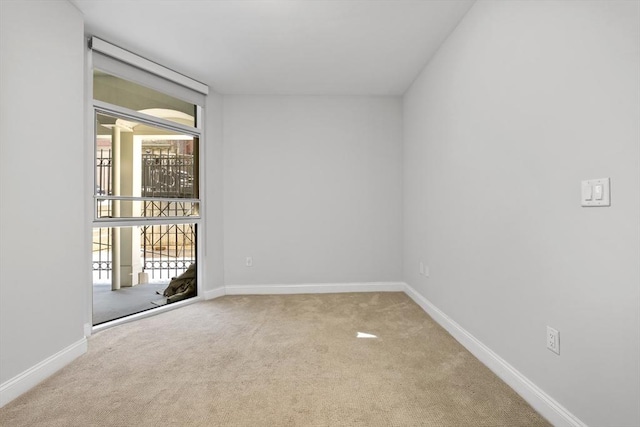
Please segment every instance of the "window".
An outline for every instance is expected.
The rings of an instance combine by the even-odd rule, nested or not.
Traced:
[[[114,315],[104,315],[113,308],[96,307],[97,301],[113,300],[115,294],[105,292],[105,285],[111,292],[146,284],[150,295],[142,297],[142,305],[126,315],[159,305],[156,291],[167,286],[172,278],[186,272],[192,264],[197,264],[201,201],[200,160],[202,135],[201,120],[205,95],[192,87],[202,91],[202,85],[195,82],[189,87],[187,78],[114,46],[93,38],[92,58],[94,137],[94,177],[93,218],[94,324],[112,320]],[[124,313],[115,309],[118,318]],[[172,82],[167,76],[182,83]],[[151,72],[140,68],[148,67]]]
[[[118,218],[199,217],[199,181],[198,166],[199,138],[194,135],[177,132],[154,125],[120,118],[116,115],[96,111],[95,162],[96,187],[95,192],[96,219]]]

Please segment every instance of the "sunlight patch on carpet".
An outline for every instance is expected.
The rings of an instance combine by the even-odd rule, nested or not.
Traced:
[[[357,338],[378,338],[377,336],[372,334],[361,332],[357,332]]]

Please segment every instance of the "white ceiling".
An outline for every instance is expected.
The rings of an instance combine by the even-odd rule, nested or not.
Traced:
[[[299,94],[398,95],[403,93],[471,6],[475,0],[172,0],[71,0],[85,15],[87,34],[96,36],[203,82],[218,92],[226,94]]]

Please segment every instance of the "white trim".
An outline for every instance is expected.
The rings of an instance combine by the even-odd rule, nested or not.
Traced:
[[[159,314],[192,304],[203,300],[203,297],[199,296],[195,296],[195,297],[165,305],[121,318],[100,324],[92,327],[92,333],[96,333],[109,328],[123,324],[154,316]]]
[[[85,269],[85,296],[84,331],[85,337],[89,337],[91,333],[93,310],[93,250],[93,220],[95,208],[93,197],[97,184],[96,180],[95,165],[96,154],[95,149],[95,113],[92,107],[93,95],[93,57],[88,47],[85,51],[85,103],[84,107],[85,117],[84,123],[85,139],[83,146],[84,154],[84,181],[85,185],[84,196],[84,213],[83,211],[85,238],[85,257],[81,263]]]
[[[221,297],[222,296],[226,295],[225,288],[226,287],[219,287],[214,289],[210,290],[204,292],[204,298],[205,300],[209,300]]]
[[[185,125],[184,124],[130,109],[119,105],[112,104],[94,99],[93,102],[93,108],[97,114],[109,115],[125,121],[133,121],[136,123],[144,124],[178,133],[182,133],[201,138],[202,130],[196,127]]]
[[[151,61],[96,37],[92,37],[90,42],[91,49],[141,69],[149,72],[186,87],[205,95],[209,94],[209,89],[207,85],[197,81],[175,71]]]
[[[547,420],[557,427],[588,427],[584,423],[507,362],[453,320],[422,295],[409,285],[405,283],[405,293],[461,344],[516,392]]]
[[[194,198],[179,198],[144,196],[125,196],[93,195],[94,200],[108,200],[131,201],[145,201],[168,202],[195,203],[199,203],[201,200]],[[191,216],[186,218],[192,218]]]
[[[225,293],[228,295],[257,295],[280,294],[303,294],[326,293],[370,292],[403,292],[405,288],[405,284],[400,282],[367,282],[363,283],[323,283],[301,284],[276,284],[254,285],[229,285],[225,286]]]
[[[87,352],[87,341],[85,337],[44,360],[4,383],[0,387],[0,407],[2,407],[58,371],[78,357]]]
[[[201,224],[202,216],[184,217],[141,217],[109,218],[99,218],[93,219],[92,227],[96,228],[107,227],[131,227],[138,226],[161,225],[186,224]],[[179,199],[174,199],[174,201],[178,202],[182,201]]]

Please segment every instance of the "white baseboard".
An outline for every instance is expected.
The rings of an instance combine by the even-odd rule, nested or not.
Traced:
[[[225,295],[225,289],[223,286],[210,290],[204,292],[204,298],[205,300],[209,300],[217,298]]]
[[[229,285],[206,291],[203,296],[206,301],[225,295],[307,294],[320,293],[376,292],[404,292],[469,351],[521,396],[536,410],[556,427],[587,427],[585,424],[489,348],[454,321],[408,284],[400,282],[372,282],[368,283],[331,283],[256,285]],[[84,338],[1,385],[0,386],[0,408],[51,375],[87,351],[87,340]]]
[[[301,284],[280,284],[258,285],[229,285],[225,286],[225,293],[228,295],[258,295],[281,294],[304,294],[327,293],[371,292],[404,292],[405,288],[405,284],[400,282],[367,282],[363,283],[323,283]]]
[[[445,329],[460,343],[515,391],[537,411],[556,427],[588,427],[584,423],[566,409],[493,351],[454,321],[409,285],[405,283],[405,293],[410,297],[428,314]]]
[[[83,354],[87,351],[87,341],[85,337],[46,359],[11,379],[0,385],[0,407],[2,407],[61,369],[75,359]]]

